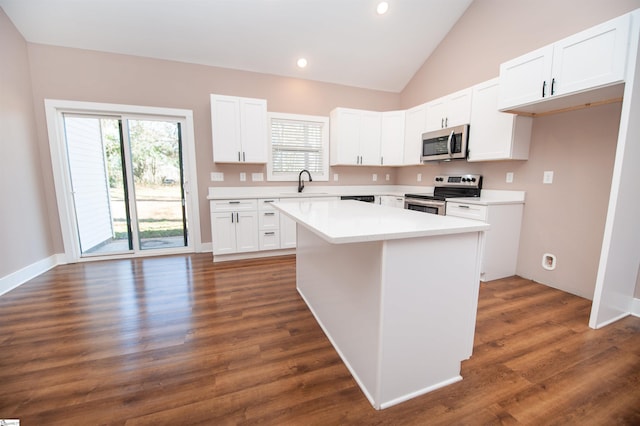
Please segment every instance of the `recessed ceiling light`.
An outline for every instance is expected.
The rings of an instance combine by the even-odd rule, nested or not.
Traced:
[[[381,15],[385,14],[388,10],[389,6],[388,2],[384,1],[378,4],[376,10],[379,15]]]
[[[304,58],[299,58],[297,61],[297,66],[300,68],[305,68],[307,65],[307,60]]]

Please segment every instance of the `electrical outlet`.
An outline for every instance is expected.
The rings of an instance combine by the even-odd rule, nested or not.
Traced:
[[[513,183],[514,175],[514,173],[512,172],[507,172],[506,175],[506,183]]]
[[[245,172],[241,172],[240,175],[240,181],[244,182],[245,180],[246,182],[246,174]]]
[[[334,181],[338,181],[339,179],[339,175],[338,173],[334,173],[333,175],[333,179]]]
[[[545,171],[543,175],[543,183],[546,184],[552,184],[553,182],[554,172],[552,171]]]
[[[422,181],[422,175],[423,174],[419,173],[417,175],[417,181],[420,182]]]
[[[216,182],[224,181],[224,173],[222,172],[212,172],[211,175],[211,181],[218,181]]]
[[[372,179],[375,183],[377,180],[377,176],[378,178],[377,174],[373,173],[375,174],[372,174]]]
[[[386,174],[385,176],[385,180],[388,181],[390,180],[390,174]]]

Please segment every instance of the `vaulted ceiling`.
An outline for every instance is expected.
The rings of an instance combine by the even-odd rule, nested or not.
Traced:
[[[388,0],[389,11],[382,15],[376,13],[377,0],[0,0],[0,5],[28,42],[141,56],[300,78],[393,92],[400,92],[468,7],[472,0]],[[295,64],[299,57],[307,58],[308,66],[302,69]]]

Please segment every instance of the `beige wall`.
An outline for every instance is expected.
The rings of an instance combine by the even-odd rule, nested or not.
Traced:
[[[31,85],[26,42],[10,21],[2,9],[0,10],[0,201],[0,278],[46,258],[54,254],[47,218],[49,209],[45,201],[43,183],[31,92]]]
[[[589,298],[593,297],[604,228],[617,136],[621,104],[617,104],[535,118],[529,160],[486,163],[457,163],[407,168],[397,174],[398,184],[414,184],[419,171],[428,182],[437,173],[469,171],[484,174],[484,188],[523,190],[527,192],[517,271],[519,275]],[[559,2],[551,0],[531,2],[503,0],[483,0],[474,2],[434,53],[418,72],[401,94],[402,107],[410,107],[497,76],[501,62],[640,7],[640,1],[622,1],[576,0]],[[544,252],[557,255],[556,271],[546,271],[540,266]],[[554,184],[542,185],[542,177],[545,170],[555,171]],[[515,172],[515,181],[511,184],[505,183],[505,172]]]
[[[209,211],[206,195],[209,186],[274,185],[268,182],[239,182],[239,173],[266,172],[265,166],[217,165],[212,162],[212,151],[209,94],[214,93],[267,99],[269,111],[329,116],[330,111],[337,106],[383,110],[398,109],[400,94],[375,91],[336,85],[198,65],[82,50],[31,44],[29,48],[33,86],[33,95],[46,184],[47,204],[52,211],[57,212],[51,169],[43,101],[47,98],[189,109],[193,111],[194,120],[201,223],[202,242],[211,242]],[[377,184],[394,183],[396,170],[389,168],[370,168],[336,167],[330,172],[339,174],[339,181],[321,184],[372,184],[372,173],[379,173]],[[63,251],[58,215],[52,213],[50,223],[54,238],[56,252]],[[210,174],[213,170],[225,173],[225,182],[210,182]],[[386,173],[390,174],[390,181],[383,180]]]

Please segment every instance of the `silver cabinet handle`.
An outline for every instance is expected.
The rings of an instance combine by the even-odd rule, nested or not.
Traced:
[[[232,211],[231,216],[231,222],[234,223],[234,214]]]
[[[241,154],[242,153],[238,152],[238,162],[242,161],[241,160]]]
[[[459,208],[468,209],[471,207],[467,205],[458,205]]]
[[[245,153],[244,151],[242,154],[243,162],[246,162]]]
[[[227,203],[232,204],[240,204],[240,201],[230,201]]]
[[[276,201],[274,200],[265,200],[262,202],[267,203],[272,203]]]
[[[267,216],[274,216],[275,214],[275,212],[265,212],[264,215]]]
[[[275,232],[265,232],[264,235],[275,235]]]

